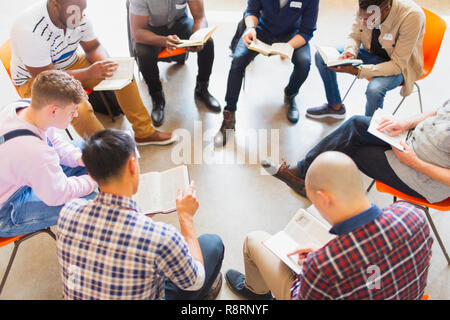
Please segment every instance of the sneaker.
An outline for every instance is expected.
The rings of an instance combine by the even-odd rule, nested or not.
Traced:
[[[270,291],[265,294],[258,294],[254,293],[245,287],[245,276],[241,273],[235,270],[231,269],[227,271],[225,278],[228,285],[233,292],[237,295],[241,297],[245,298],[249,300],[274,300]]]
[[[305,186],[305,181],[299,177],[295,176],[289,169],[289,167],[284,159],[281,164],[274,163],[271,159],[267,158],[261,161],[261,165],[269,174],[285,183],[298,194],[303,197],[307,198]]]
[[[223,281],[222,280],[222,274],[220,271],[219,273],[212,285],[209,292],[208,293],[204,299],[205,300],[215,300],[220,292],[221,290]]]
[[[148,137],[144,138],[139,138],[135,137],[136,145],[140,146],[151,145],[168,145],[178,141],[178,136],[171,133],[167,133],[158,131],[155,131],[153,134]]]
[[[328,117],[336,119],[345,119],[345,116],[346,110],[344,105],[342,105],[341,109],[337,110],[334,109],[327,104],[324,104],[324,105],[307,109],[306,114],[308,117],[318,119]]]

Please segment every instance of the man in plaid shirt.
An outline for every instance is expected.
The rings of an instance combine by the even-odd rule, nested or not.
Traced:
[[[139,180],[139,166],[136,147],[132,138],[124,132],[116,130],[104,130],[93,135],[87,142],[84,148],[82,157],[88,172],[99,184],[101,191],[93,201],[79,200],[70,201],[61,211],[58,222],[57,253],[64,286],[62,295],[66,299],[210,299],[215,298],[220,290],[222,281],[220,272],[224,251],[221,239],[215,235],[203,235],[197,239],[193,225],[193,217],[199,205],[192,184],[184,196],[181,190],[176,201],[181,233],[170,225],[155,221],[139,212],[136,202],[131,198],[137,191]]]
[[[306,191],[309,198],[324,218],[333,226],[329,232],[337,236],[320,249],[316,250],[304,248],[289,254],[298,256],[298,262],[302,267],[302,274],[297,276],[261,243],[271,236],[264,232],[255,232],[247,236],[244,246],[245,275],[230,269],[226,275],[226,279],[233,292],[250,299],[264,299],[271,298],[271,293],[278,299],[419,299],[423,296],[431,254],[432,239],[426,219],[420,210],[411,204],[404,202],[398,202],[381,210],[376,206],[371,204],[366,197],[359,171],[354,162],[346,154],[335,152],[326,152],[316,158],[309,168],[306,178]]]

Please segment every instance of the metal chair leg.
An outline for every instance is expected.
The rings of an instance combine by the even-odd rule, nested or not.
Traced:
[[[416,82],[414,83],[418,91],[420,106],[420,110],[422,114],[423,112],[423,106],[422,99],[421,90],[418,84]]]
[[[405,101],[406,97],[403,97],[401,101],[394,111],[392,115],[395,115],[398,110],[403,103]]]
[[[374,185],[375,185],[376,181],[377,180],[373,180],[366,191],[368,193],[369,193]]]
[[[354,85],[357,79],[357,77],[355,77],[352,83],[346,93],[343,99],[342,98],[342,103],[344,102],[350,91]]]
[[[111,108],[108,102],[105,97],[103,92],[99,91],[100,96],[105,106],[105,108],[106,108],[109,115],[110,116],[113,123],[115,122],[115,118],[113,114],[112,113]]]
[[[73,141],[74,140],[71,134],[67,128],[65,130],[69,138],[69,139]]]
[[[40,230],[32,233],[14,242],[14,248],[9,260],[5,273],[0,284],[0,296],[6,282],[8,276],[10,272],[11,268],[19,247],[21,243],[40,233],[45,232],[55,240],[56,240],[56,236],[55,235],[51,230],[50,228],[45,228],[47,229]]]
[[[437,230],[429,212],[429,208],[425,207],[422,207],[422,208],[425,213],[429,223],[440,246],[442,251],[443,252],[448,264],[449,266],[450,264],[450,259],[445,247],[445,246]]]

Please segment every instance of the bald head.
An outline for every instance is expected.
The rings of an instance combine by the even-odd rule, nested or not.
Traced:
[[[365,197],[365,192],[359,170],[351,158],[344,154],[343,153],[331,151],[332,152],[326,152],[317,157],[309,167],[306,177],[306,187],[308,192],[325,191],[335,196],[335,198],[348,202],[358,201],[361,197]]]

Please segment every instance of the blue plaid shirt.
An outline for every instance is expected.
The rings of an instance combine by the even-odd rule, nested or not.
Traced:
[[[57,253],[64,287],[63,292],[63,299],[164,299],[164,280],[168,279],[182,289],[190,288],[196,282],[199,272],[198,267],[190,253],[183,237],[173,226],[154,221],[138,211],[136,202],[129,198],[103,193],[99,193],[95,199],[90,201],[77,199],[70,202],[62,209],[58,220]]]

